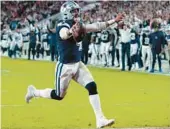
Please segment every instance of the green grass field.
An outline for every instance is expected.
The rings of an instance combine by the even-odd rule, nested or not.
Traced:
[[[82,87],[72,81],[65,99],[61,101],[57,101],[39,98],[33,99],[30,104],[25,104],[24,98],[28,84],[34,84],[38,88],[54,88],[54,73],[55,63],[49,62],[18,60],[11,59],[2,57],[1,60],[1,80],[2,78],[1,93],[2,100],[1,103],[2,129],[42,129],[73,128],[95,128],[95,118],[90,104],[88,98],[88,92]],[[112,127],[170,127],[170,77],[166,76],[132,72],[121,72],[118,70],[105,69],[89,67],[98,85],[98,92],[99,90],[103,111],[108,118],[115,118],[116,122]]]

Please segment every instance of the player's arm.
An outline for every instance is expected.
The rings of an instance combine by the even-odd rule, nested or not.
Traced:
[[[124,16],[123,14],[118,14],[116,18],[105,22],[98,22],[90,24],[82,25],[79,23],[78,22],[70,28],[64,27],[60,30],[59,34],[62,39],[65,40],[73,36],[74,37],[78,36],[81,30],[82,31],[83,29],[84,33],[93,32],[95,32],[100,31],[107,28],[109,26],[113,24],[122,20]]]
[[[84,25],[84,28],[86,33],[91,32],[95,32],[100,31],[105,29],[111,25],[115,23],[117,23],[123,19],[124,15],[125,14],[118,14],[116,18],[105,22],[98,22],[90,24],[88,24]]]

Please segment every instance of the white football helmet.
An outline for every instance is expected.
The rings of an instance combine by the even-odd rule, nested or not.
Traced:
[[[66,2],[62,5],[60,9],[60,13],[62,18],[62,20],[70,20],[76,18],[80,18],[80,7],[76,2],[72,1],[68,1]]]

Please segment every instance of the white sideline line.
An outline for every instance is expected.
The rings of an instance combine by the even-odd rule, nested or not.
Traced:
[[[0,107],[24,107],[26,105],[0,105]]]
[[[134,128],[136,127],[132,128],[134,127],[130,128],[104,128],[107,129],[170,129],[170,127],[142,127]]]
[[[146,72],[142,70],[131,70],[131,72],[144,73],[154,75],[155,75],[170,76],[169,69],[170,68],[165,68],[168,69],[168,72],[166,69],[166,73],[165,71],[162,73],[160,73],[156,71],[153,73]],[[104,67],[97,65],[93,66],[95,65],[88,64],[87,66],[98,68],[106,69],[119,70],[120,70],[120,68],[110,67]],[[35,61],[50,62],[51,62],[49,57],[46,57],[46,59],[36,59]],[[20,58],[16,58],[20,60],[22,59],[27,60],[27,57],[22,57]],[[2,57],[8,57],[8,55],[2,55]],[[164,62],[163,60],[162,65],[164,70],[165,69],[163,64]],[[11,72],[9,71],[7,70],[7,72]]]
[[[134,128],[132,127],[132,128],[105,128],[105,129],[170,129],[170,127],[139,127],[139,128],[135,128],[135,127]],[[81,128],[81,129],[85,129],[85,128]],[[94,129],[94,128],[90,128],[90,129]],[[88,129],[89,129],[89,128]]]

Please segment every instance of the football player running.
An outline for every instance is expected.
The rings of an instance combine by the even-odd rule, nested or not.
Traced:
[[[28,86],[27,93],[25,97],[27,103],[28,102],[29,103],[32,98],[35,97],[39,97],[57,100],[61,100],[64,98],[67,89],[71,80],[72,79],[81,85],[86,89],[88,90],[89,94],[89,98],[90,104],[91,104],[95,114],[96,118],[96,122],[97,128],[99,128],[111,125],[114,123],[114,119],[106,119],[102,111],[101,107],[100,100],[97,89],[97,86],[91,74],[87,68],[81,61],[81,42],[78,42],[82,39],[83,33],[92,32],[103,30],[107,28],[108,26],[113,24],[122,20],[124,16],[123,14],[118,14],[116,18],[105,22],[98,22],[91,24],[86,24],[86,25],[81,22],[80,15],[80,6],[76,3],[72,1],[66,1],[61,7],[60,12],[64,19],[63,20],[58,26],[56,29],[57,39],[58,46],[59,60],[56,65],[55,74],[55,83],[56,89],[53,89],[49,88],[40,90],[35,88],[33,85]]]

